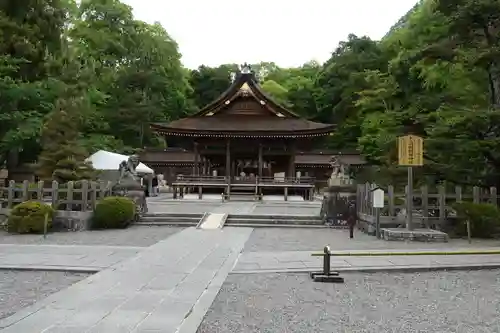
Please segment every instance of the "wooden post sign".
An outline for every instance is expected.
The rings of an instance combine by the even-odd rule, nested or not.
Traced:
[[[415,135],[407,135],[398,138],[398,159],[399,165],[408,167],[408,178],[407,195],[406,199],[407,203],[406,226],[409,231],[413,230],[412,222],[413,200],[413,166],[423,166],[423,138]]]
[[[384,190],[380,188],[377,188],[372,191],[372,204],[376,211],[376,236],[379,240],[381,238],[380,221],[380,208],[383,208],[384,206],[385,197]]]
[[[423,138],[418,136],[412,135],[407,135],[398,138],[398,161],[400,166],[423,166]]]

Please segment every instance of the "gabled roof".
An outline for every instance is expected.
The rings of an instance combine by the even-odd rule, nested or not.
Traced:
[[[251,97],[272,113],[281,117],[294,118],[299,118],[301,117],[282,106],[275,101],[266,93],[262,89],[258,83],[254,73],[248,68],[243,68],[241,72],[237,74],[231,86],[214,101],[204,107],[198,112],[191,117],[193,117],[210,115],[210,112],[214,114],[222,110],[227,105],[228,105],[237,98],[244,95]]]
[[[323,136],[333,131],[334,125],[326,124],[310,121],[301,117],[279,104],[263,91],[259,85],[254,74],[248,66],[244,65],[240,72],[236,75],[230,87],[215,100],[194,115],[167,123],[152,123],[150,128],[161,134],[167,135],[201,137],[284,137],[293,138]]]

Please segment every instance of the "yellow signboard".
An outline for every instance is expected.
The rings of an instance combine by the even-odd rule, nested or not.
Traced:
[[[398,151],[399,165],[404,166],[423,166],[423,138],[418,136],[412,135],[407,135],[398,138]]]

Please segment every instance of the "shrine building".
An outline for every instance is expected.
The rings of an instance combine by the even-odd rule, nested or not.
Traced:
[[[259,85],[254,73],[249,66],[244,65],[236,75],[230,87],[217,99],[193,115],[167,123],[151,123],[152,129],[165,137],[169,149],[147,149],[141,155],[141,161],[153,167],[157,173],[163,173],[169,184],[174,187],[174,197],[184,192],[183,188],[192,188],[200,193],[205,192],[224,193],[228,197],[237,192],[246,192],[256,194],[283,192],[286,198],[291,193],[303,195],[305,199],[312,199],[314,188],[325,184],[332,172],[332,157],[346,166],[364,164],[359,154],[323,151],[315,149],[323,139],[335,130],[335,125],[315,122],[303,118],[277,103],[263,91]]]

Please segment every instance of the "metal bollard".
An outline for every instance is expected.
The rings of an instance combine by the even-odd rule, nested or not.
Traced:
[[[310,275],[314,282],[319,282],[340,283],[344,283],[344,278],[340,277],[338,272],[331,272],[331,262],[330,264],[331,254],[330,247],[325,245],[323,252],[323,272],[311,272]]]

